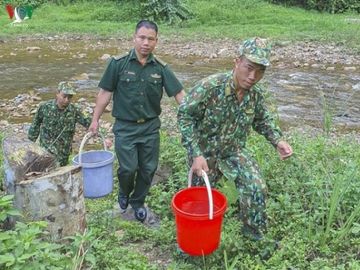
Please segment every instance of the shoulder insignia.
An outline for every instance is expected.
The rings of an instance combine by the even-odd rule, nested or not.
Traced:
[[[113,56],[114,59],[116,60],[120,60],[120,59],[125,57],[129,55],[129,52],[127,52],[125,53],[117,56]]]
[[[154,59],[161,65],[165,67],[165,66],[168,64],[156,56],[154,54]]]

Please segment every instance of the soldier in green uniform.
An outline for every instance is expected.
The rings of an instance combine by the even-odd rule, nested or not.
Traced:
[[[119,164],[118,174],[119,184],[119,194],[118,199],[120,208],[126,210],[129,203],[134,210],[135,218],[142,222],[146,219],[147,211],[144,205],[153,177],[158,165],[160,139],[159,134],[160,123],[159,116],[161,112],[160,103],[164,90],[169,97],[174,96],[176,101],[180,103],[184,95],[183,87],[168,65],[152,54],[158,40],[158,29],[156,24],[147,20],[142,20],[137,24],[133,38],[134,47],[129,53],[111,59],[99,83],[100,90],[97,97],[93,118],[89,130],[95,133],[97,132],[99,120],[105,108],[113,96],[113,106],[112,115],[115,119],[113,130],[115,137],[115,148]]]
[[[74,86],[69,82],[60,82],[58,88],[55,99],[42,103],[39,107],[34,117],[28,133],[28,137],[30,140],[35,142],[40,134],[40,145],[55,156],[61,167],[68,164],[68,159],[72,149],[72,142],[75,131],[76,123],[78,123],[88,128],[91,122],[91,117],[84,115],[76,105],[70,103],[73,96],[76,94]]]
[[[194,184],[198,184],[203,170],[208,173],[209,179],[213,185],[223,176],[229,181],[234,181],[239,194],[238,200],[239,204],[240,217],[243,222],[243,233],[254,239],[261,239],[267,223],[265,207],[267,189],[266,184],[261,175],[257,164],[246,149],[245,144],[252,128],[267,139],[277,150],[282,160],[292,155],[292,150],[290,145],[282,139],[282,134],[266,106],[264,98],[264,89],[257,83],[263,78],[266,67],[270,65],[270,46],[264,39],[253,38],[244,41],[240,48],[232,71],[225,73],[213,75],[201,81],[194,87],[190,91],[179,108],[178,115],[178,121],[182,137],[182,141],[188,152],[191,169],[195,175]]]

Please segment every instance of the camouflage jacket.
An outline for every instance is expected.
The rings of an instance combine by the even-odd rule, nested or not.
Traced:
[[[208,157],[214,157],[219,158],[231,156],[245,147],[246,141],[252,127],[255,131],[262,135],[275,146],[276,146],[281,136],[281,132],[267,108],[265,104],[263,89],[257,84],[255,85],[245,94],[241,103],[237,99],[234,86],[232,72],[216,74],[201,81],[194,87],[190,91],[184,99],[179,108],[178,115],[178,121],[183,144],[187,149],[189,155],[193,157],[201,155]]]
[[[68,158],[72,149],[72,142],[75,131],[76,123],[80,124],[87,128],[91,122],[91,118],[83,114],[77,106],[73,104],[69,104],[65,110],[60,110],[57,105],[55,100],[51,100],[41,104],[38,109],[34,117],[28,133],[28,138],[32,141],[36,141],[40,133],[40,145],[46,149],[51,153],[55,155],[61,166],[68,164]]]

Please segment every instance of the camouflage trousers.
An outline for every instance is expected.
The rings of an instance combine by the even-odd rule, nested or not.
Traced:
[[[224,176],[227,181],[232,181],[234,182],[238,192],[239,216],[243,223],[243,232],[248,236],[257,240],[261,238],[266,229],[267,222],[266,207],[267,187],[265,182],[261,177],[258,165],[245,148],[241,153],[237,153],[224,158],[206,157],[209,169],[208,176],[212,186],[215,186],[218,181]],[[192,182],[193,185],[203,185],[203,180],[194,176]]]

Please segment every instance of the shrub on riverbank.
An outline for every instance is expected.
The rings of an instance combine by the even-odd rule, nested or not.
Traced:
[[[357,0],[332,0],[328,1],[320,0],[269,0],[267,1],[274,3],[278,3],[287,6],[298,6],[307,9],[315,9],[315,10],[328,12],[333,14],[336,13],[343,13],[350,10],[357,11],[355,12],[360,13],[360,2]]]
[[[225,1],[209,0],[198,0],[194,1],[186,1],[187,6],[192,15],[190,19],[182,22],[175,26],[165,24],[161,24],[161,20],[152,15],[160,25],[160,33],[171,38],[192,40],[207,37],[222,39],[227,38],[241,39],[247,36],[261,36],[281,40],[311,40],[325,42],[329,41],[343,44],[349,48],[360,50],[360,38],[358,34],[360,27],[358,18],[353,13],[341,14],[325,14],[313,11],[306,11],[297,7],[289,8],[269,3],[264,0],[229,0]],[[135,23],[145,16],[138,1],[77,1],[64,5],[58,5],[48,2],[33,11],[32,18],[20,24],[12,24],[4,8],[0,9],[0,37],[11,37],[41,34],[46,35],[62,34],[87,35],[99,35],[105,37],[129,36],[133,33]]]

